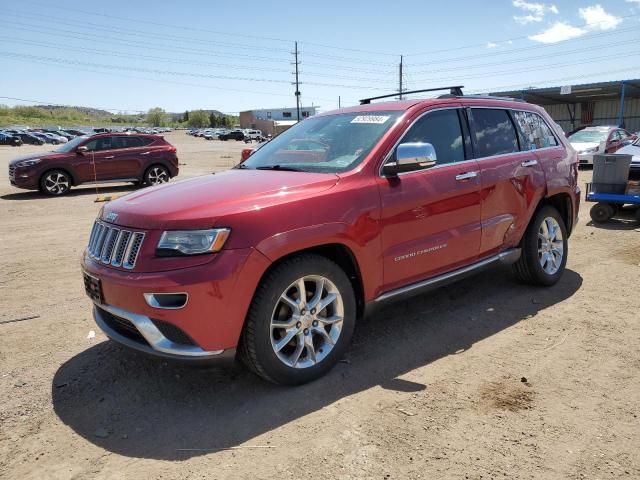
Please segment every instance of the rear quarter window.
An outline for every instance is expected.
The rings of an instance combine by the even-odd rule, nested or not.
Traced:
[[[532,112],[522,111],[513,111],[513,117],[520,131],[521,136],[522,150],[533,150],[550,147],[557,146],[558,142],[551,129],[540,115]]]

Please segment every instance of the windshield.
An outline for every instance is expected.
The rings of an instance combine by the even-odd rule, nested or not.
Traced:
[[[360,163],[403,112],[399,111],[346,113],[309,118],[295,125],[266,144],[252,155],[248,160],[241,164],[241,168],[261,169],[283,169],[310,172],[333,173],[348,171]]]
[[[80,144],[84,141],[90,137],[87,136],[83,136],[81,137],[77,137],[71,140],[65,144],[63,144],[53,151],[59,153],[68,153],[72,151]]]
[[[586,130],[586,129],[575,133],[568,138],[571,143],[598,143],[607,139],[609,131],[605,130]]]

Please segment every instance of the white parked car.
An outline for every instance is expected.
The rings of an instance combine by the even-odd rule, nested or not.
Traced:
[[[640,178],[640,137],[633,142],[633,143],[622,148],[615,153],[622,154],[627,154],[632,155],[632,161],[630,169],[630,176],[636,178]]]
[[[572,146],[577,151],[579,161],[581,165],[593,165],[593,158],[596,153],[614,153],[624,146],[629,144],[636,139],[636,136],[617,126],[595,126],[582,129],[569,136],[568,139]]]

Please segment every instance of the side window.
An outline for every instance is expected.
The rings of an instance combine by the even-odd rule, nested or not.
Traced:
[[[428,113],[418,120],[409,130],[402,139],[400,143],[411,143],[415,142],[424,143],[431,143],[435,150],[437,159],[436,164],[443,164],[461,161],[465,160],[463,140],[459,117],[456,109],[448,109]]]
[[[141,142],[141,146],[145,146],[155,142],[155,140],[154,138],[146,137],[135,137]]]
[[[472,130],[475,136],[476,144],[475,154],[479,158],[503,154],[511,153],[519,151],[517,138],[515,129],[506,110],[498,109],[492,109],[472,108]]]
[[[133,148],[142,147],[143,145],[142,140],[138,137],[121,137],[124,142],[123,148]]]
[[[540,115],[531,112],[521,111],[513,111],[513,116],[520,132],[522,150],[532,150],[549,147],[557,146],[558,142],[551,129]]]
[[[84,144],[88,151],[96,151],[97,149],[97,141],[99,140],[92,140]]]

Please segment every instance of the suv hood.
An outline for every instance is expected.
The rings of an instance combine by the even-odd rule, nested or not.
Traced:
[[[63,153],[59,153],[50,151],[48,152],[41,152],[33,153],[17,157],[9,162],[9,165],[13,166],[19,162],[26,160],[34,159],[38,158],[43,159],[55,159],[64,157],[68,154]]]
[[[112,222],[122,226],[143,229],[191,229],[212,228],[217,220],[224,216],[262,208],[309,197],[335,186],[340,178],[336,175],[330,174],[265,170],[245,170],[235,169],[213,174],[169,183],[155,187],[146,188],[108,203],[104,207],[102,219],[117,217]]]

